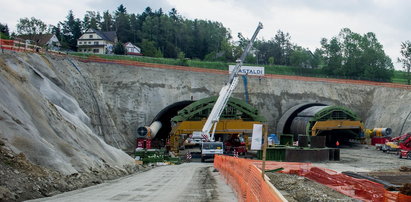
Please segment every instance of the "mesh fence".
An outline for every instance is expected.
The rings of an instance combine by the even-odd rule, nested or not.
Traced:
[[[250,161],[244,159],[227,156],[216,156],[214,160],[214,167],[219,170],[219,171],[236,192],[238,197],[239,201],[256,201],[267,202],[284,201],[282,195],[275,191],[262,177],[261,171]]]

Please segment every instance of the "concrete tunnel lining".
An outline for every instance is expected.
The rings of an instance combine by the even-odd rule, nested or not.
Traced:
[[[317,121],[321,122],[331,120],[340,120],[361,121],[357,115],[348,109],[344,107],[334,106],[328,106],[324,104],[320,103],[305,103],[293,107],[286,111],[279,121],[277,128],[277,134],[294,134],[294,140],[297,140],[298,135],[306,135],[311,136],[311,129]],[[318,135],[326,136],[326,144],[329,148],[335,146],[335,142],[339,141],[342,144],[350,144],[349,139],[355,139],[361,136],[362,133],[361,128],[355,128],[354,126],[350,126],[351,128],[347,129],[341,128],[336,128],[328,130],[321,130]]]
[[[327,106],[327,104],[319,103],[303,103],[292,107],[285,112],[281,117],[277,124],[277,134],[290,134],[291,132],[291,125],[294,119],[299,113],[308,108],[315,106]]]
[[[157,134],[152,135],[153,141],[162,141],[165,143],[164,141],[169,138],[170,132],[172,129],[172,122],[176,122],[183,121],[187,119],[194,120],[207,118],[208,114],[203,112],[207,112],[209,113],[217,98],[216,96],[209,97],[194,101],[182,101],[174,103],[161,110],[155,117],[150,124],[150,125],[156,122],[161,122],[161,127]],[[257,109],[243,101],[239,99],[235,98],[230,98],[224,111],[221,117],[223,119],[229,117],[233,118],[239,116],[244,120],[253,121],[265,121],[265,118],[260,115]],[[144,137],[151,128],[147,128],[145,127],[139,127],[136,132],[136,137]],[[231,110],[226,111],[229,106]]]
[[[160,121],[162,124],[162,126],[153,140],[166,140],[168,137],[169,133],[171,130],[171,121],[170,123],[171,118],[177,115],[178,111],[179,111],[189,105],[196,101],[189,100],[185,100],[187,101],[182,101],[174,103],[162,109],[155,117],[150,124],[151,124],[156,121]]]

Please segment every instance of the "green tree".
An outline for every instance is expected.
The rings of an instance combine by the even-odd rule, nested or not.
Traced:
[[[115,12],[115,24],[118,40],[124,43],[132,40],[132,35],[130,32],[131,27],[130,26],[130,21],[129,16],[125,7],[121,4],[117,9]]]
[[[100,26],[102,31],[112,31],[116,30],[114,28],[114,22],[112,16],[109,12],[108,10],[104,12],[103,13],[103,19]]]
[[[64,22],[60,22],[61,27],[62,27],[61,31],[62,33],[61,42],[63,46],[72,50],[76,51],[77,49],[77,41],[81,36],[82,35],[81,28],[81,23],[80,19],[76,18],[75,17],[72,11],[73,10],[70,10]]]
[[[268,60],[270,65],[274,65],[274,61],[275,61],[274,57],[271,56],[271,58],[270,56]]]
[[[270,58],[273,57],[273,64],[280,65],[291,65],[291,55],[294,51],[293,49],[297,45],[292,45],[291,41],[291,37],[289,33],[285,33],[279,29],[275,36],[271,39],[267,41],[265,40],[257,40],[254,44],[257,51],[258,57],[258,62],[262,64],[270,64]],[[241,41],[240,44],[241,46]]]
[[[340,32],[338,36],[334,37],[329,41],[326,39],[322,39],[321,42],[325,66],[324,67],[324,71],[329,74],[334,75],[343,76],[347,78],[356,78],[380,81],[390,81],[393,71],[393,65],[391,60],[385,53],[382,46],[378,41],[374,33],[370,32],[363,35],[352,32],[349,28],[343,28]]]
[[[291,65],[298,67],[311,67],[311,63],[312,57],[309,50],[303,48],[299,46],[295,46],[293,50],[290,57],[290,61]]]
[[[401,50],[400,52],[402,56],[402,58],[398,58],[398,62],[401,62],[403,65],[403,67],[407,74],[407,84],[410,85],[411,83],[410,84],[411,79],[410,75],[411,65],[411,43],[410,41],[406,41],[401,43]]]
[[[127,51],[123,43],[119,42],[118,42],[114,45],[113,50],[114,54],[120,55],[124,55],[128,52]]]
[[[154,57],[163,57],[163,56],[160,50],[156,47],[155,42],[147,40],[143,40],[141,44],[140,43],[141,50],[142,48],[142,52],[145,56]]]
[[[313,68],[322,67],[324,66],[323,56],[324,52],[322,50],[317,48],[314,52],[313,57],[311,61],[311,65]]]
[[[10,33],[9,34],[9,29],[7,25],[8,24],[4,24],[0,23],[0,39],[9,39]]]
[[[284,33],[284,32],[280,30],[279,29],[274,37],[274,45],[276,46],[277,50],[277,61],[281,62],[278,64],[283,65],[290,65],[290,59],[292,50],[291,37],[289,33]]]
[[[101,21],[101,16],[99,12],[91,11],[86,11],[86,13],[83,19],[82,25],[83,31],[85,31],[90,28],[93,28],[98,30],[100,29]]]
[[[42,21],[41,20],[34,17],[31,17],[30,19],[26,17],[27,18],[23,18],[19,19],[19,21],[16,26],[17,30],[17,33],[20,35],[35,35],[42,34],[46,33],[47,29],[47,25]]]

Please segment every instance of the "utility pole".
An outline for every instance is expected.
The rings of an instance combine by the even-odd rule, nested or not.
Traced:
[[[263,149],[262,153],[263,151],[262,158],[262,177],[264,181],[265,179],[265,172],[266,156],[266,152],[268,143],[267,139],[268,135],[268,126],[269,125],[265,124],[263,126],[264,139],[263,137]]]

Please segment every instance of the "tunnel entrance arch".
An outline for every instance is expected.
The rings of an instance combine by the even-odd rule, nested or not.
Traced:
[[[335,106],[330,106],[320,103],[305,103],[293,107],[286,111],[277,124],[277,134],[290,134],[294,135],[294,140],[298,140],[298,135],[317,136],[326,136],[326,145],[329,147],[335,147],[337,140],[341,145],[346,144],[350,144],[350,140],[361,140],[363,137],[363,132],[364,128],[361,119],[353,112],[345,107]]]
[[[153,140],[156,141],[166,140],[167,139],[172,128],[170,120],[175,116],[177,115],[178,111],[182,110],[182,109],[196,101],[188,100],[184,100],[186,101],[182,101],[176,102],[162,109],[155,117],[150,124],[156,121],[157,121],[161,122],[162,126],[160,130],[157,133]]]
[[[315,106],[327,106],[327,104],[321,103],[303,103],[292,107],[285,112],[280,119],[277,124],[277,134],[291,134],[291,126],[294,119],[299,113],[308,108]]]
[[[216,140],[219,141],[224,142],[226,152],[233,152],[235,148],[244,153],[250,145],[249,137],[251,136],[254,124],[260,124],[266,120],[263,116],[260,115],[258,110],[244,101],[236,98],[230,97],[226,105],[214,130]],[[186,143],[190,144],[191,138],[199,138],[192,135],[196,132],[201,131],[218,97],[217,96],[213,96],[196,101],[178,112],[178,115],[171,119],[174,125],[170,134],[170,144],[171,150],[175,153],[179,153],[179,148],[184,147]],[[189,141],[185,141],[189,138]]]

